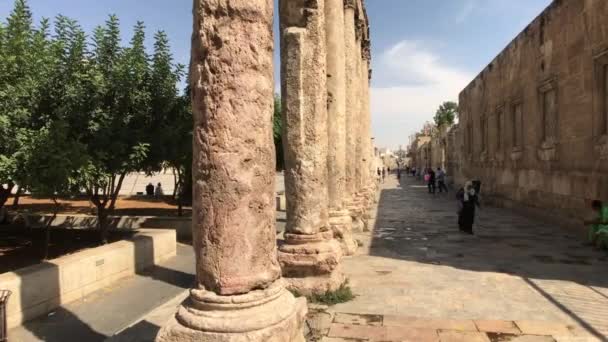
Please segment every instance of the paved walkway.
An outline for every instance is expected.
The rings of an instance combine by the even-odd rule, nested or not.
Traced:
[[[383,186],[373,233],[358,235],[364,244],[358,255],[344,260],[344,267],[354,291],[358,296],[354,301],[330,308],[335,315],[327,341],[342,341],[346,338],[375,341],[480,341],[608,341],[608,254],[583,245],[576,234],[520,216],[506,209],[484,208],[479,212],[474,237],[459,234],[456,223],[456,206],[454,194],[430,196],[422,184],[406,177],[400,186],[394,178],[389,178]],[[499,332],[524,333],[554,337],[519,337],[499,336]],[[491,334],[479,333],[485,329]]]
[[[344,258],[343,268],[357,297],[353,301],[330,308],[331,317],[324,325],[326,342],[352,341],[473,342],[517,341],[522,342],[577,342],[608,341],[608,254],[583,245],[574,232],[565,231],[518,215],[504,209],[484,208],[480,210],[474,238],[457,232],[454,194],[431,196],[423,186],[409,177],[400,185],[390,177],[383,186],[373,232],[356,235],[363,245],[356,256]],[[110,336],[112,342],[136,342],[151,341],[159,328],[175,311],[193,280],[193,255],[189,246],[180,246],[176,258],[147,274],[139,275],[77,303],[72,304],[48,317],[31,322],[10,332],[11,341],[103,341]]]
[[[160,265],[142,274],[127,278],[110,287],[97,291],[83,300],[71,303],[49,315],[45,317],[28,322],[24,325],[13,329],[8,332],[9,342],[68,342],[72,341],[93,342],[99,342],[103,341],[150,312],[175,298],[191,287],[194,281],[194,255],[191,247],[186,245],[178,244],[177,256],[167,260]],[[141,341],[152,341],[147,338]]]

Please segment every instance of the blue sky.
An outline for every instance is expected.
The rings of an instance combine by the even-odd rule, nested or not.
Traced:
[[[366,0],[371,23],[373,64],[372,101],[373,133],[379,146],[395,148],[407,144],[409,136],[420,128],[426,120],[431,120],[436,109],[445,100],[457,100],[459,91],[486,65],[536,16],[549,4],[552,0]],[[127,43],[136,20],[143,20],[148,28],[150,39],[156,30],[165,30],[170,37],[175,57],[178,62],[187,64],[189,59],[190,37],[192,29],[191,14],[192,0],[28,0],[37,20],[41,17],[52,17],[61,14],[77,19],[88,33],[97,25],[103,23],[109,13],[117,14],[122,21],[124,38]],[[13,5],[13,0],[0,0],[0,20],[4,21]]]

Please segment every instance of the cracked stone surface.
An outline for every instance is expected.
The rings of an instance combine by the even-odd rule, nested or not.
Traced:
[[[383,185],[373,233],[355,235],[364,245],[356,256],[343,259],[343,268],[357,297],[353,301],[329,308],[333,313],[363,314],[402,317],[414,317],[424,320],[478,320],[483,329],[506,334],[516,332],[532,335],[553,330],[556,335],[573,334],[572,341],[592,341],[604,339],[608,332],[608,278],[606,274],[608,255],[585,245],[578,232],[564,230],[517,214],[507,209],[484,207],[479,211],[475,226],[476,236],[462,235],[458,232],[454,192],[444,195],[428,195],[424,185],[406,176],[399,185],[392,177]],[[350,326],[342,317],[342,325]],[[532,340],[515,335],[523,341]],[[350,321],[362,320],[350,317]]]

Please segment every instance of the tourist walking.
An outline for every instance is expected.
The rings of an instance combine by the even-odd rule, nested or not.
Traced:
[[[436,175],[432,168],[428,168],[427,171],[427,176],[425,176],[425,180],[427,180],[427,184],[429,193],[434,194],[436,193]]]
[[[446,173],[439,167],[438,166],[436,175],[437,181],[437,185],[439,189],[439,193],[441,193],[445,190],[446,193],[448,193],[448,189],[446,183]]]
[[[383,166],[382,171],[382,176],[381,174],[382,179],[382,183],[384,183],[386,175],[386,170]]]
[[[480,207],[478,195],[471,181],[468,181],[463,188],[458,191],[456,197],[458,201],[458,220],[459,230],[462,232],[473,235],[473,223],[474,225],[476,207]]]

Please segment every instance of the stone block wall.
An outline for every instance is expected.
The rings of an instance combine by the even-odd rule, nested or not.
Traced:
[[[134,275],[167,259],[176,255],[176,236],[174,230],[142,230],[130,240],[125,240],[98,247],[85,250],[14,271],[0,274],[0,283],[3,289],[9,289],[12,293],[7,308],[8,328],[14,327],[24,322],[46,314],[55,310],[62,305],[79,300],[96,291],[109,286],[123,278]]]
[[[586,201],[590,199],[608,199],[608,20],[608,0],[555,0],[486,67],[460,94],[460,121],[457,139],[461,141],[462,164],[457,179],[482,179],[484,193],[500,203],[539,209],[553,217],[579,219],[585,214]]]

